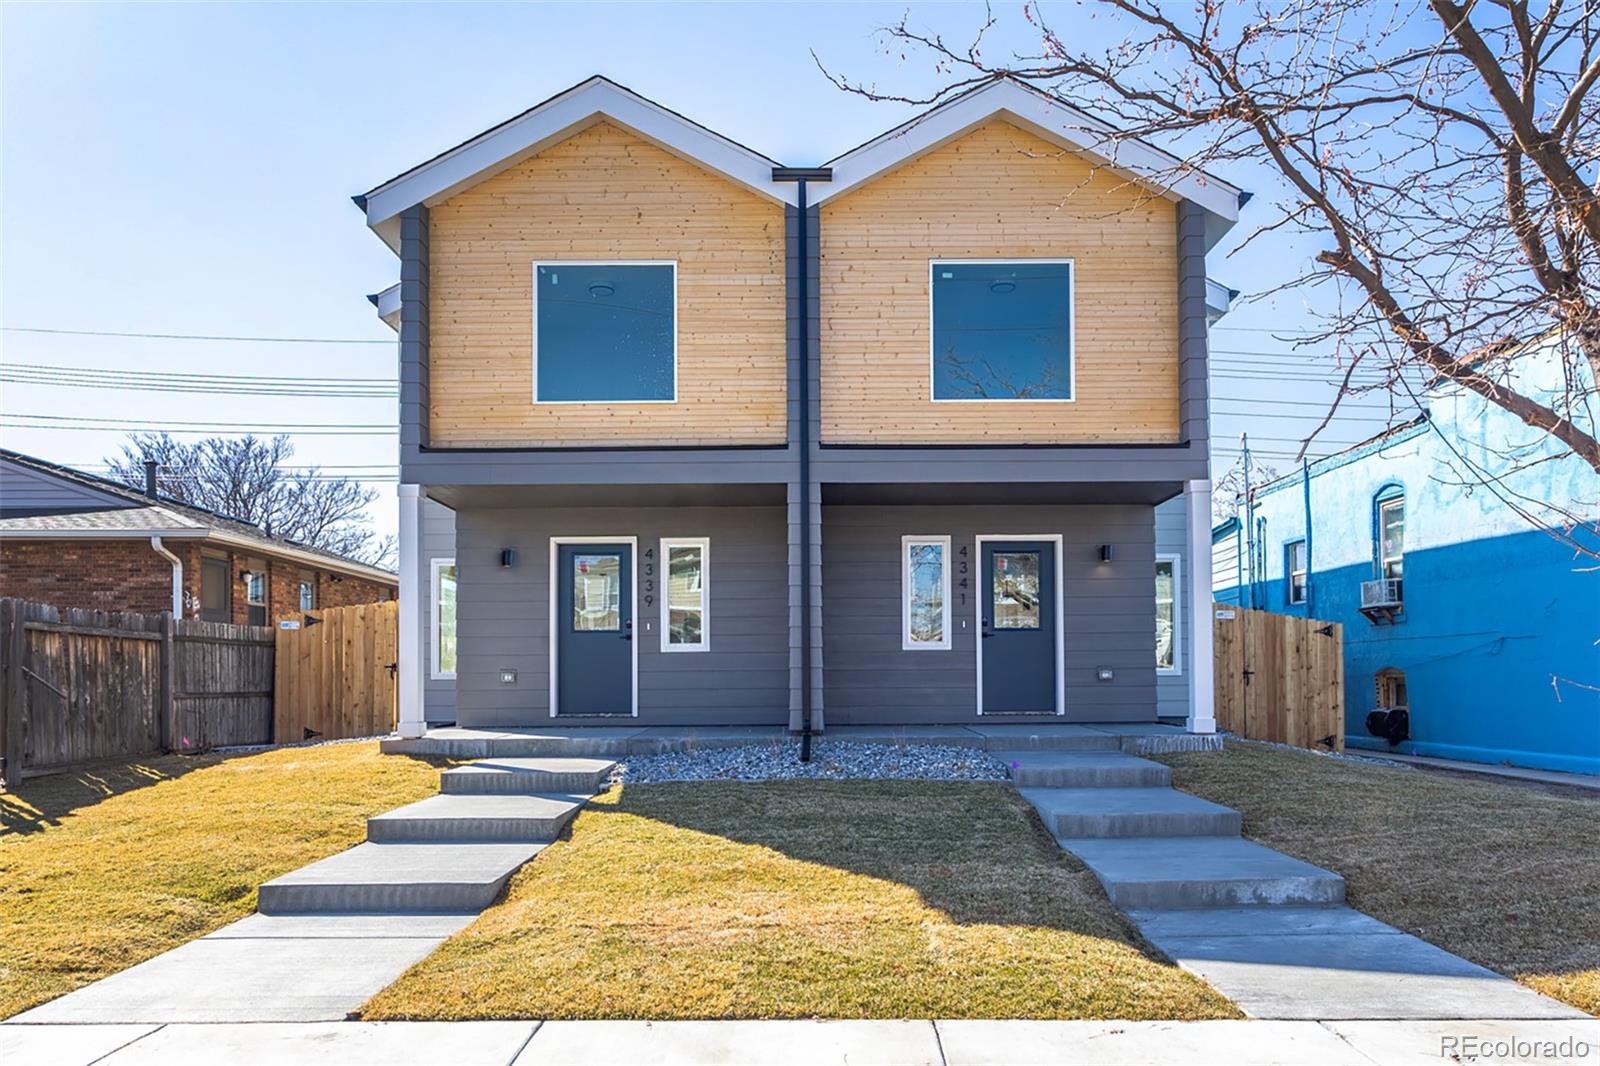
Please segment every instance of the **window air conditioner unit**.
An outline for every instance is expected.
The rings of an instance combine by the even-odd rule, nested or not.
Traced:
[[[1362,582],[1360,586],[1360,611],[1373,622],[1391,622],[1403,605],[1401,579],[1379,579]]]

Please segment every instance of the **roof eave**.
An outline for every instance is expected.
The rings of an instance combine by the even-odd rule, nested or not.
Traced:
[[[220,531],[197,528],[99,529],[11,529],[0,527],[0,540],[145,540],[157,536],[165,540],[183,540],[216,542],[246,552],[285,557],[311,567],[338,572],[396,586],[399,579],[395,573],[349,560],[338,559],[275,542],[265,542],[244,536]]]

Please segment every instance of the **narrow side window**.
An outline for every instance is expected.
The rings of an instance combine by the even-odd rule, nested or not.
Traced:
[[[665,652],[709,651],[709,538],[678,538],[661,540],[660,557],[665,573],[666,590],[661,599],[661,650]]]
[[[1306,541],[1302,539],[1287,543],[1285,550],[1286,592],[1287,602],[1292,606],[1306,603],[1307,572]]]
[[[902,538],[902,650],[945,650],[951,647],[950,618],[950,536],[907,536]]]
[[[1181,593],[1179,581],[1179,557],[1175,555],[1158,555],[1155,565],[1156,641],[1156,664],[1158,673],[1175,674],[1181,672],[1180,642],[1181,638]]]
[[[437,558],[432,561],[431,596],[432,678],[436,680],[452,679],[456,676],[458,648],[457,635],[457,570],[455,560],[450,558]]]

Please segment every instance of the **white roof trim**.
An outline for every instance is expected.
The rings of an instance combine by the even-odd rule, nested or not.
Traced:
[[[398,333],[400,328],[401,298],[401,285],[397,283],[376,294],[372,299],[380,319]]]
[[[1088,156],[1115,171],[1154,188],[1170,199],[1193,200],[1219,223],[1217,237],[1238,219],[1240,190],[1229,183],[1199,171],[1179,172],[1184,161],[1139,140],[1115,140],[1116,129],[1045,92],[1008,80],[997,80],[954,98],[832,161],[833,181],[815,185],[811,200],[818,204],[836,198],[962,136],[994,118],[1003,117],[1060,147]]]
[[[1206,282],[1206,300],[1208,324],[1213,324],[1229,312],[1235,293],[1230,288],[1215,280],[1208,278]]]
[[[674,154],[720,174],[778,202],[794,203],[793,185],[772,182],[771,173],[776,162],[696,124],[607,79],[595,76],[366,193],[367,224],[389,240],[389,229],[402,211],[419,203],[433,204],[500,172],[602,120],[612,121]]]

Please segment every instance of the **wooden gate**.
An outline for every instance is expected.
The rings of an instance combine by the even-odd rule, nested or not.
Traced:
[[[1310,748],[1344,750],[1344,687],[1342,657],[1342,624],[1247,609],[1220,603],[1214,605],[1215,712],[1218,727],[1244,737]]]
[[[327,739],[384,735],[393,731],[397,696],[398,603],[394,601],[313,611],[298,621],[298,627],[277,629],[274,740],[281,745],[315,737]]]

